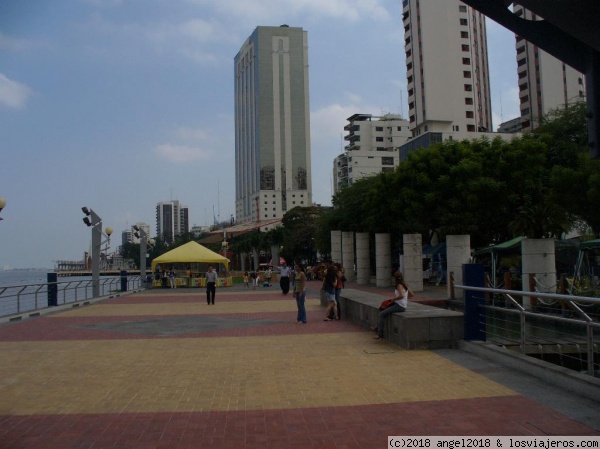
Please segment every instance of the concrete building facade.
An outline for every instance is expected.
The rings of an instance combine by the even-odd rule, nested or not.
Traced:
[[[539,126],[541,118],[551,110],[567,104],[585,99],[585,79],[584,75],[519,36],[516,36],[516,51],[521,120],[521,131],[531,131]],[[541,20],[543,19],[518,4],[514,4],[513,13],[526,20]]]
[[[234,59],[235,82],[235,160],[236,182],[236,223],[258,221],[282,217],[289,210],[297,206],[308,206],[312,204],[310,137],[310,124],[307,33],[302,28],[283,25],[279,27],[258,26],[245,42]]]
[[[413,138],[428,132],[452,132],[471,133],[492,131],[492,120],[485,16],[458,0],[403,0],[403,19],[405,44],[409,111],[409,119]]]
[[[188,207],[181,205],[179,201],[175,200],[167,202],[161,202],[156,205],[156,224],[157,236],[163,238],[167,244],[173,243],[175,236],[188,232],[189,228],[189,214]]]
[[[349,143],[345,147],[345,152],[334,159],[333,173],[334,193],[336,193],[342,188],[351,184],[359,179],[384,172],[393,171],[399,162],[399,148],[411,138],[411,133],[408,121],[403,119],[400,115],[388,114],[379,117],[368,114],[355,114],[347,119],[348,123],[344,128],[347,133],[344,138]]]

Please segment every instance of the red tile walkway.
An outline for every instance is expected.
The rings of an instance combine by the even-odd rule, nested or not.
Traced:
[[[162,290],[138,293],[63,312],[0,326],[0,448],[76,449],[267,448],[386,448],[387,435],[600,435],[597,430],[531,398],[431,351],[405,351],[388,343],[374,342],[370,333],[348,322],[322,322],[323,312],[314,294],[307,300],[308,325],[296,324],[295,302],[275,288],[245,291],[237,287],[218,290],[216,305],[207,306],[202,290]],[[439,298],[439,294],[419,295],[423,300]]]

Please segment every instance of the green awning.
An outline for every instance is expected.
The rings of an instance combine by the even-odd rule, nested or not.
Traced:
[[[526,238],[526,237],[521,236],[502,243],[477,250],[474,253],[474,255],[478,255],[482,254],[498,252],[498,251],[512,249],[518,247],[520,247],[522,240]]]

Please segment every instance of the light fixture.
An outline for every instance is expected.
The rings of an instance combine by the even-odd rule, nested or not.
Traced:
[[[0,213],[6,205],[6,201],[4,197],[0,197]],[[0,222],[2,220],[1,216],[0,218]]]
[[[92,263],[92,294],[94,298],[100,296],[100,261],[103,244],[106,244],[106,252],[110,245],[110,236],[113,232],[113,228],[107,227],[105,233],[102,232],[102,219],[91,209],[87,207],[82,207],[81,209],[85,216],[82,220],[85,225],[92,228],[92,243],[91,247]],[[103,236],[108,237],[105,242],[101,241]]]

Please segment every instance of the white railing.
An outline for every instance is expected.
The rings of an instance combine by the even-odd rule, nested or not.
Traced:
[[[600,374],[600,355],[598,351],[599,338],[594,336],[594,331],[599,332],[600,328],[597,312],[600,308],[600,298],[525,291],[497,289],[454,284],[454,288],[474,292],[480,292],[485,294],[469,297],[467,301],[477,301],[477,313],[466,313],[470,309],[465,303],[465,329],[476,328],[487,340],[503,346],[517,348],[523,354],[537,353],[556,356],[562,360],[572,356],[567,353],[574,348],[577,353],[586,355],[585,359],[580,355],[579,362],[584,366],[582,370],[593,376]],[[521,302],[514,298],[522,298]]]
[[[0,318],[25,313],[34,313],[47,308],[72,303],[76,303],[93,299],[93,282],[90,278],[82,280],[73,280],[60,282],[22,285],[0,287]],[[107,296],[123,291],[120,277],[100,278],[100,297]],[[141,276],[127,276],[127,291],[145,288],[145,284],[140,277]],[[54,298],[49,292],[49,286],[56,287],[56,304]]]

